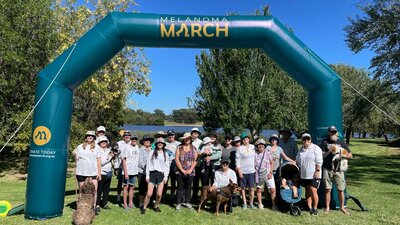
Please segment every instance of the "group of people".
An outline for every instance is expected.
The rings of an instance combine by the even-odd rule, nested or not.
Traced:
[[[145,135],[140,139],[130,131],[125,130],[122,135],[122,140],[111,146],[108,139],[105,135],[106,130],[104,126],[99,126],[97,132],[87,131],[83,142],[72,152],[76,162],[76,177],[80,187],[87,178],[91,178],[97,190],[95,213],[99,212],[101,208],[109,209],[108,202],[111,180],[113,174],[118,177],[117,190],[117,201],[127,210],[135,208],[133,199],[136,183],[138,183],[140,213],[145,214],[155,190],[154,211],[161,212],[159,206],[163,195],[165,199],[168,182],[170,186],[170,203],[175,204],[178,211],[183,207],[191,209],[193,203],[198,203],[200,180],[202,187],[206,186],[212,191],[216,191],[226,186],[231,182],[239,184],[244,209],[256,207],[253,202],[255,191],[258,202],[257,207],[263,210],[262,197],[262,191],[269,194],[272,204],[272,210],[276,210],[276,188],[296,188],[300,184],[306,188],[306,200],[312,215],[317,215],[318,196],[317,191],[322,180],[325,191],[325,212],[329,214],[330,206],[330,191],[334,181],[338,190],[342,213],[347,213],[344,204],[344,195],[345,183],[343,171],[338,168],[333,159],[338,152],[343,159],[352,159],[352,153],[345,143],[338,139],[338,130],[332,125],[328,130],[329,136],[321,142],[320,146],[312,143],[310,134],[304,133],[301,137],[303,144],[299,150],[290,130],[284,129],[279,131],[280,137],[275,133],[268,139],[269,145],[264,139],[260,138],[255,141],[253,146],[250,142],[250,138],[246,133],[233,137],[226,134],[223,145],[219,143],[217,133],[212,133],[200,140],[200,130],[195,127],[177,140],[174,130],[160,131],[152,137]],[[284,185],[277,186],[279,178],[278,168],[285,163],[297,164],[300,169],[300,180],[285,181]],[[293,198],[299,198],[294,190]],[[246,188],[249,198],[247,203]]]

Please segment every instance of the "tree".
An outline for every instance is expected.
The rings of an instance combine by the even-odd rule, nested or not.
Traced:
[[[305,110],[306,100],[304,90],[290,78],[270,59],[258,49],[252,49],[248,50],[240,49],[213,49],[208,52],[203,51],[200,56],[196,56],[196,63],[198,72],[200,79],[200,86],[196,91],[196,108],[206,130],[213,130],[223,126],[225,132],[232,133],[237,133],[245,129],[249,129],[252,133],[258,134],[263,128],[281,128],[285,126],[289,126],[300,130],[305,128]]]
[[[344,28],[347,34],[346,42],[348,46],[353,52],[357,53],[364,49],[369,49],[375,52],[376,55],[372,58],[370,68],[374,69],[375,78],[383,79],[391,82],[397,91],[399,91],[400,85],[400,30],[400,0],[374,0],[372,5],[367,2],[367,4],[359,7],[366,15],[361,18],[357,15],[355,19],[349,17],[350,24]]]
[[[37,73],[55,56],[54,52],[58,45],[58,40],[55,26],[56,22],[52,9],[53,5],[53,1],[49,0],[18,0],[14,1],[0,0],[0,93],[0,103],[2,107],[0,109],[0,136],[1,140],[7,140],[10,135],[14,132],[31,110],[34,104],[34,95],[36,84],[36,79]],[[12,142],[16,151],[21,151],[28,148],[32,122],[32,118],[29,118]]]
[[[195,123],[198,121],[198,117],[196,111],[193,109],[178,109],[172,111],[172,117],[174,122],[181,123],[187,123],[192,124],[190,123]]]
[[[123,114],[127,99],[133,92],[147,95],[150,91],[150,82],[148,78],[149,68],[149,63],[145,56],[143,49],[139,48],[126,47],[110,61],[74,91],[74,104],[71,145],[74,146],[80,141],[84,134],[85,130],[92,129],[102,124],[110,129],[115,128],[123,124]],[[57,17],[59,32],[59,36],[61,43],[59,50],[60,53],[70,46],[111,11],[124,11],[135,5],[135,1],[129,0],[103,1],[87,1],[78,4],[75,0],[59,1],[54,8]]]
[[[163,126],[164,124],[164,117],[158,113],[163,111],[161,110],[157,111],[156,109],[154,113],[144,112],[145,111],[139,109],[135,111],[136,110],[129,109],[125,109],[124,111],[123,122],[124,124],[141,125],[158,125]]]
[[[396,95],[391,85],[387,82],[372,80],[368,77],[368,72],[362,69],[358,69],[349,65],[339,64],[337,65],[330,65],[342,78],[345,82],[342,82],[343,108],[343,122],[346,133],[346,141],[349,145],[352,132],[357,131],[364,133],[368,132],[373,133],[385,133],[390,130],[396,130],[389,125],[394,123],[378,110],[371,102],[372,102],[378,107],[395,115],[396,107],[400,101],[396,99]]]

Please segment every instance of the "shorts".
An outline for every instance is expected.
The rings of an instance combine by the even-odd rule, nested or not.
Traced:
[[[147,185],[146,176],[147,175],[140,173],[138,175],[138,181],[139,191],[139,195],[146,195],[147,191],[148,183]]]
[[[315,188],[318,189],[320,185],[321,181],[321,179],[317,179],[313,178],[315,179],[301,179],[301,184],[303,187],[310,186]]]
[[[127,185],[131,186],[135,186],[135,179],[137,175],[129,175],[129,179],[125,179],[124,175],[123,177],[124,177],[123,181],[123,185],[125,186]]]
[[[254,188],[255,178],[255,173],[250,173],[252,174],[243,174],[243,179],[240,180],[240,187],[242,188],[246,188],[246,187],[250,188]]]
[[[157,185],[161,183],[162,181],[163,183],[164,178],[164,174],[162,172],[156,171],[151,171],[150,174],[150,183],[153,183],[151,184]]]
[[[259,183],[256,184],[256,187],[260,189],[262,189],[264,186],[265,183],[268,189],[275,189],[275,182],[273,174],[271,178],[272,179],[268,179],[265,175],[265,177],[260,178]]]
[[[323,175],[322,179],[323,181],[323,185],[324,189],[332,189],[332,182],[334,181],[336,185],[337,189],[337,190],[342,191],[346,188],[346,184],[345,179],[344,172],[333,172],[332,170],[324,169],[323,170]]]
[[[79,183],[80,182],[84,182],[86,179],[87,178],[92,178],[94,180],[98,179],[97,178],[97,176],[88,176],[76,175],[76,177]]]

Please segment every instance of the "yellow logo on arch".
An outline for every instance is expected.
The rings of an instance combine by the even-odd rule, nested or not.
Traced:
[[[51,133],[49,129],[47,127],[43,126],[39,126],[37,127],[36,127],[33,133],[33,140],[35,144],[36,145],[41,146],[47,144],[51,139]]]

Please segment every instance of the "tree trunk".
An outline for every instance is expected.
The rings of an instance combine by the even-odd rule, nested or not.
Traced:
[[[352,125],[349,125],[346,130],[346,144],[349,145],[350,144],[350,140],[352,132]]]

